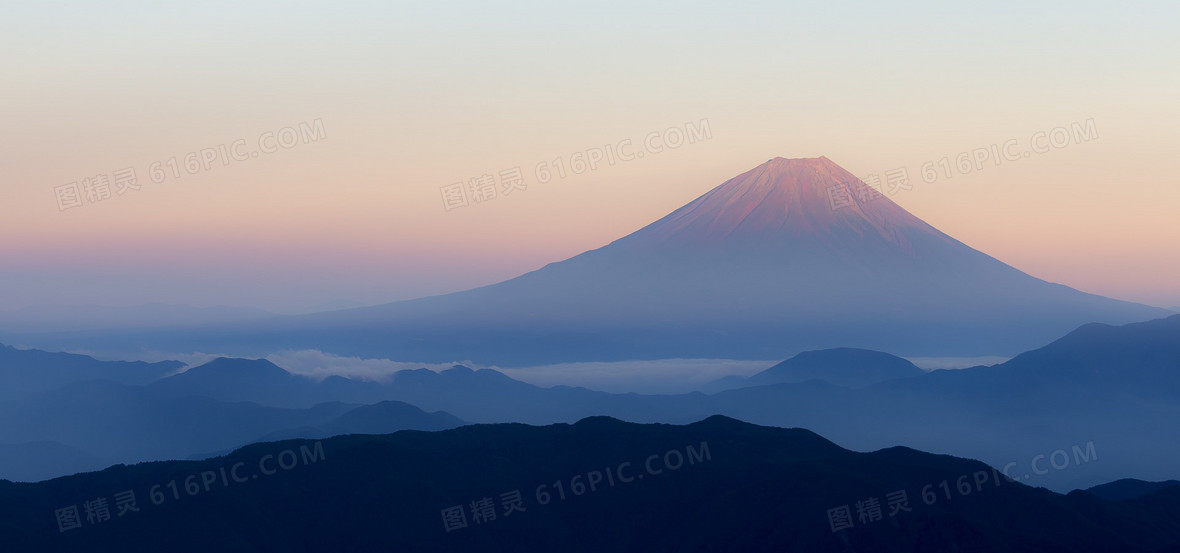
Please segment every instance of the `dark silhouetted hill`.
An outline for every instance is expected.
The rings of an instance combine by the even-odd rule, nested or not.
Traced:
[[[414,432],[250,445],[223,458],[126,466],[35,484],[0,483],[0,534],[7,550],[45,552],[343,552],[366,551],[600,552],[709,551],[889,552],[1136,553],[1174,551],[1180,544],[1180,501],[1157,494],[1133,502],[1108,502],[1082,491],[1066,496],[1004,480],[994,469],[976,461],[898,448],[866,453],[847,451],[806,430],[759,427],[718,416],[687,426],[635,425],[597,416],[570,426],[478,425],[435,433]],[[109,519],[87,520],[85,506],[104,498],[113,506]],[[81,527],[62,532],[56,512],[79,508]],[[115,494],[135,493],[138,511],[115,515]],[[850,526],[834,531],[831,512],[847,507]],[[904,491],[905,506],[890,508]],[[518,491],[518,509],[507,508]]]

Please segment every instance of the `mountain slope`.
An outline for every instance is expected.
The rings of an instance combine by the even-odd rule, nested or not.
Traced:
[[[1091,384],[1100,386],[1113,380],[1172,395],[1180,395],[1180,315],[1173,315],[1167,318],[1116,326],[1095,323],[1085,325],[1042,347],[1021,354],[1002,364],[1002,368],[1014,374],[1033,375],[1039,378],[1059,378],[1084,379]]]

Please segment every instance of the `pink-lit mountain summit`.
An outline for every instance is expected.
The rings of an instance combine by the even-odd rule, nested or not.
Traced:
[[[1034,278],[956,240],[918,219],[831,161],[822,157],[810,159],[774,158],[731,179],[674,212],[615,242],[507,281],[467,291],[366,308],[288,318],[167,337],[163,347],[264,354],[277,348],[316,348],[339,354],[416,361],[468,360],[506,365],[571,361],[703,357],[763,359],[783,358],[802,350],[841,346],[877,349],[905,355],[1004,355],[1035,347],[1087,322],[1123,323],[1163,316],[1163,310],[1093,295]]]
[[[729,180],[699,198],[643,229],[638,235],[649,240],[681,241],[698,245],[746,240],[762,241],[774,235],[810,236],[816,238],[828,234],[853,229],[895,239],[898,227],[931,228],[890,201],[881,201],[883,196],[825,157],[806,159],[787,159],[779,157],[771,160]]]

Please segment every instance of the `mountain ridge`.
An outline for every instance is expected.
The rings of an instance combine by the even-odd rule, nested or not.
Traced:
[[[978,551],[1043,553],[1125,551],[1131,553],[1174,551],[1180,542],[1177,508],[1180,489],[1167,489],[1131,502],[1108,502],[1086,492],[1062,495],[1007,480],[995,469],[978,461],[896,447],[865,453],[850,451],[809,430],[761,427],[718,415],[686,425],[639,425],[601,416],[541,427],[513,424],[476,425],[440,432],[405,431],[391,434],[253,444],[223,457],[193,462],[161,462],[124,466],[33,484],[0,483],[0,527],[8,546],[25,551],[238,551],[242,552],[383,551],[710,551],[714,550],[844,552]],[[58,509],[133,489],[140,511],[62,531],[54,517]],[[469,511],[482,496],[494,504],[498,516],[474,520]],[[881,517],[856,516],[856,502],[879,500]],[[521,511],[503,515],[501,497],[519,490]],[[906,492],[905,509],[887,510],[888,495]],[[838,528],[831,512],[850,508],[850,523]],[[204,479],[232,466],[234,479]],[[466,511],[460,526],[444,513]],[[179,492],[185,479],[196,483]]]

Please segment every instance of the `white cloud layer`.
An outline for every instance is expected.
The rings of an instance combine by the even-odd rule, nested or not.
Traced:
[[[266,359],[292,373],[318,380],[333,376],[380,382],[388,381],[391,375],[401,370],[426,368],[438,372],[459,364],[475,369],[492,368],[518,380],[542,387],[577,386],[595,390],[620,393],[683,393],[692,391],[707,383],[729,375],[749,376],[778,363],[771,360],[761,361],[714,359],[672,359],[637,361],[568,363],[517,368],[502,368],[463,361],[444,363],[425,363],[338,356],[317,350],[283,351],[268,355]],[[150,362],[176,360],[186,363],[185,369],[201,365],[223,355],[202,352],[192,353],[142,352],[131,359]]]

